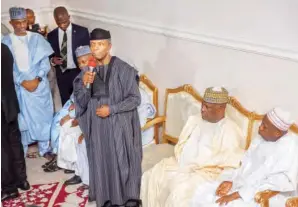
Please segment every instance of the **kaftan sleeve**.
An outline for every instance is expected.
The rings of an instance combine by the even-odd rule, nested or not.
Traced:
[[[84,72],[82,71],[75,79],[73,84],[74,88],[74,93],[73,91],[74,97],[75,109],[76,113],[76,117],[80,117],[87,109],[88,104],[91,98],[91,90],[86,88],[83,83],[82,79]]]
[[[295,191],[297,186],[298,166],[298,158],[297,154],[298,148],[297,143],[290,142],[282,146],[284,150],[275,152],[276,154],[275,158],[276,162],[272,162],[274,166],[268,166],[264,164],[258,171],[260,172],[255,174],[261,175],[259,179],[250,180],[246,180],[246,185],[242,186],[238,191],[241,197],[245,201],[249,201],[254,199],[255,194],[261,191],[267,190],[283,192],[288,192]]]
[[[40,68],[37,75],[38,76],[44,79],[47,78],[47,74],[48,74],[51,68],[51,67],[48,57],[46,57],[40,61],[40,65],[39,68]]]
[[[110,105],[110,113],[113,114],[121,113],[131,111],[135,109],[140,105],[141,101],[141,97],[137,81],[136,82],[137,72],[135,69],[131,68],[124,68],[122,69],[118,69],[121,70],[120,75],[121,76],[120,81],[123,90],[122,91],[124,99],[120,102],[112,105]]]

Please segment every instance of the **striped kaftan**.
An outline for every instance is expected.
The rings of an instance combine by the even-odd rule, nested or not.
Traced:
[[[126,63],[115,56],[109,66],[110,76],[108,83],[109,97],[91,98],[91,90],[84,87],[82,82],[83,72],[74,80],[74,94],[76,110],[76,115],[79,120],[80,126],[85,136],[90,169],[90,173],[89,200],[93,201],[96,200],[96,205],[100,207],[109,202],[114,205],[121,205],[132,199],[139,199],[141,176],[142,145],[141,138],[141,130],[137,108],[141,101],[140,93],[136,79],[137,71]],[[109,105],[110,109],[110,115],[106,118],[102,118],[96,115],[96,108],[102,105]]]

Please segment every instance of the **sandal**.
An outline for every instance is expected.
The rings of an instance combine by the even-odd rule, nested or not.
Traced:
[[[85,184],[82,185],[76,189],[79,191],[83,191],[89,189],[89,186]]]
[[[58,167],[56,159],[53,163],[52,161],[52,164],[48,166],[48,167],[44,169],[44,172],[48,172],[47,173],[51,172],[55,172],[61,169],[62,168]]]
[[[57,157],[56,156],[52,158],[53,159],[47,162],[43,165],[40,167],[45,168],[46,168],[50,166],[53,162],[57,160]]]

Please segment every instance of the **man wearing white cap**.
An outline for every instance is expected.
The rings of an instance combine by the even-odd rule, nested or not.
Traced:
[[[65,182],[66,185],[74,185],[83,182],[82,188],[88,188],[89,182],[89,168],[85,140],[81,129],[75,115],[75,108],[74,103],[73,96],[72,94],[70,98],[63,107],[55,116],[52,123],[51,132],[51,145],[53,148],[53,152],[58,155],[58,159],[47,163],[43,165],[45,172],[53,172],[58,171],[59,167],[65,169],[65,173],[71,173],[75,172],[74,176]],[[79,46],[75,51],[78,63],[81,70],[85,70],[88,64],[88,60],[91,55],[91,51],[89,46]]]
[[[11,23],[15,31],[3,37],[2,42],[8,46],[14,57],[14,65],[13,69],[14,81],[20,108],[18,119],[25,154],[27,153],[28,145],[38,141],[39,154],[50,160],[53,157],[48,153],[49,151],[50,127],[53,116],[53,103],[48,78],[47,80],[47,75],[50,70],[49,56],[53,53],[53,51],[49,43],[39,34],[26,31],[27,26],[26,13],[24,8],[13,7],[9,9]]]
[[[282,193],[270,199],[270,207],[280,207],[285,205],[285,199],[297,190],[298,156],[297,157],[298,147],[298,138],[287,132],[293,122],[289,118],[289,114],[276,107],[268,113],[263,119],[259,129],[259,136],[254,139],[250,147],[242,159],[242,164],[240,168],[224,175],[218,181],[207,183],[198,187],[195,194],[192,205],[194,207],[216,207],[222,205],[230,207],[256,207],[259,205],[254,202],[255,193],[266,190],[278,191]]]
[[[244,140],[244,136],[236,124],[227,117],[225,117],[225,109],[229,99],[228,92],[225,88],[219,87],[205,89],[204,100],[202,103],[201,114],[189,117],[189,118],[180,135],[178,144],[175,147],[175,156],[164,159],[152,168],[144,173],[142,177],[141,193],[141,197],[144,207],[185,206],[189,206],[197,185],[208,180],[215,180],[222,171],[227,168],[235,168],[239,167],[240,161],[244,152],[244,147],[240,142]]]

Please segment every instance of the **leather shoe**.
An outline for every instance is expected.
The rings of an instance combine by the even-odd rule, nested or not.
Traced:
[[[24,191],[26,191],[30,189],[30,185],[28,181],[27,180],[21,183],[22,184],[17,185],[17,187]]]
[[[19,195],[19,194],[17,190],[15,192],[9,193],[1,193],[1,202],[5,201],[6,200],[17,198]]]
[[[72,174],[76,172],[73,170],[69,170],[65,169],[64,172],[66,174]]]
[[[82,182],[81,178],[78,176],[76,175],[74,176],[68,180],[63,183],[67,186],[68,185],[74,185],[78,184]]]

